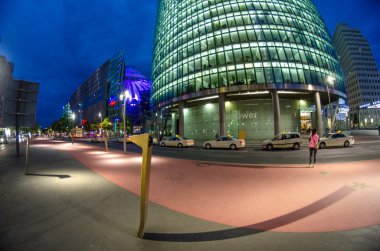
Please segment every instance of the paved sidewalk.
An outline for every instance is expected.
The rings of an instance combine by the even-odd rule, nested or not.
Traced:
[[[32,175],[24,175],[24,157],[16,158],[13,145],[0,147],[0,250],[270,250],[380,250],[380,216],[378,212],[378,193],[380,177],[375,163],[359,162],[349,168],[353,171],[347,173],[338,166],[324,166],[317,170],[310,170],[302,168],[244,168],[231,165],[218,166],[159,157],[153,159],[151,197],[145,240],[135,238],[139,222],[139,210],[138,183],[140,161],[138,155],[129,153],[126,162],[120,158],[124,153],[114,150],[107,153],[99,146],[53,141],[31,145],[30,167]],[[332,226],[335,230],[348,223],[339,220],[320,226],[319,231],[315,229],[326,215],[335,219],[344,219],[343,215],[358,211],[358,206],[367,212],[351,219],[347,231],[320,231]],[[251,212],[253,218],[248,219],[242,208],[256,206],[262,210]],[[302,190],[316,197],[304,197],[310,202],[294,195]],[[339,185],[326,197],[333,182],[347,185],[340,190]],[[244,177],[249,184],[244,191],[237,189]],[[347,183],[358,176],[358,184]],[[364,205],[355,205],[360,200],[365,200]],[[265,179],[248,179],[265,175]],[[217,185],[213,190],[207,183]],[[314,218],[317,224],[312,224],[309,220]],[[252,202],[244,206],[245,199]],[[312,189],[321,185],[327,188]],[[267,221],[258,221],[266,217]],[[362,172],[355,172],[360,167]],[[201,214],[194,214],[196,209]],[[285,186],[291,190],[284,191]]]

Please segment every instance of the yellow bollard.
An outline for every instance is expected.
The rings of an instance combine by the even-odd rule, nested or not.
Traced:
[[[106,152],[108,152],[109,151],[108,146],[108,131],[106,131],[104,136],[104,140]]]
[[[129,140],[137,145],[142,148],[142,159],[141,182],[141,188],[140,211],[140,224],[139,229],[137,235],[139,238],[143,238],[144,234],[144,230],[146,219],[148,209],[149,191],[150,174],[151,168],[151,164],[152,148],[153,142],[151,137],[149,137],[149,134],[144,134],[140,135],[136,135],[129,137]]]
[[[110,151],[108,149],[108,139],[107,135],[104,139],[105,147],[106,152]]]

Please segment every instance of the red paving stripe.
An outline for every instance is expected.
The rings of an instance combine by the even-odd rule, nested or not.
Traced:
[[[228,164],[215,164],[153,156],[152,161],[152,168],[150,194],[151,201],[176,211],[206,220],[236,227],[243,227],[261,230],[269,230],[281,232],[325,232],[356,229],[380,224],[380,202],[379,198],[380,190],[380,160],[327,164],[321,164],[312,169],[304,168],[308,165],[276,165],[276,168],[247,167],[236,166]],[[104,147],[66,143],[66,144],[49,146],[68,151],[75,158],[89,168],[118,185],[136,194],[140,192],[140,177],[141,157],[136,154],[113,150],[108,153],[104,152]]]

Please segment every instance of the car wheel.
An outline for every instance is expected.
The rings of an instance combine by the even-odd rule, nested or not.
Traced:
[[[237,146],[235,144],[231,144],[230,147],[231,150],[237,150]]]
[[[327,143],[324,142],[320,143],[319,148],[321,149],[325,149],[326,148],[326,144]]]
[[[293,146],[293,149],[296,150],[300,150],[300,144],[299,143],[295,143]]]
[[[350,142],[349,141],[345,141],[344,143],[344,147],[349,147],[350,146]]]
[[[178,146],[178,148],[183,148],[183,144],[181,143],[179,143]]]
[[[160,145],[161,147],[165,147],[165,143],[161,143]]]
[[[273,150],[273,145],[272,144],[268,144],[266,147],[266,150],[271,151]]]
[[[205,147],[207,149],[211,149],[211,145],[210,144],[206,144]]]

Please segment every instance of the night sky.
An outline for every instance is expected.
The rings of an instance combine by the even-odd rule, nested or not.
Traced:
[[[152,56],[153,40],[157,6],[158,0],[32,0],[0,0],[0,54],[4,56],[15,65],[14,78],[41,83],[38,99],[37,122],[43,126],[47,126],[62,116],[62,106],[67,102],[74,91],[95,69],[120,50],[125,49],[127,64],[136,66],[144,75],[150,77]],[[379,30],[380,18],[379,12],[380,0],[353,0],[349,1],[331,0],[314,0],[328,26],[332,35],[337,23],[344,22],[355,28],[359,28],[369,41],[379,66],[380,58],[380,34]]]

